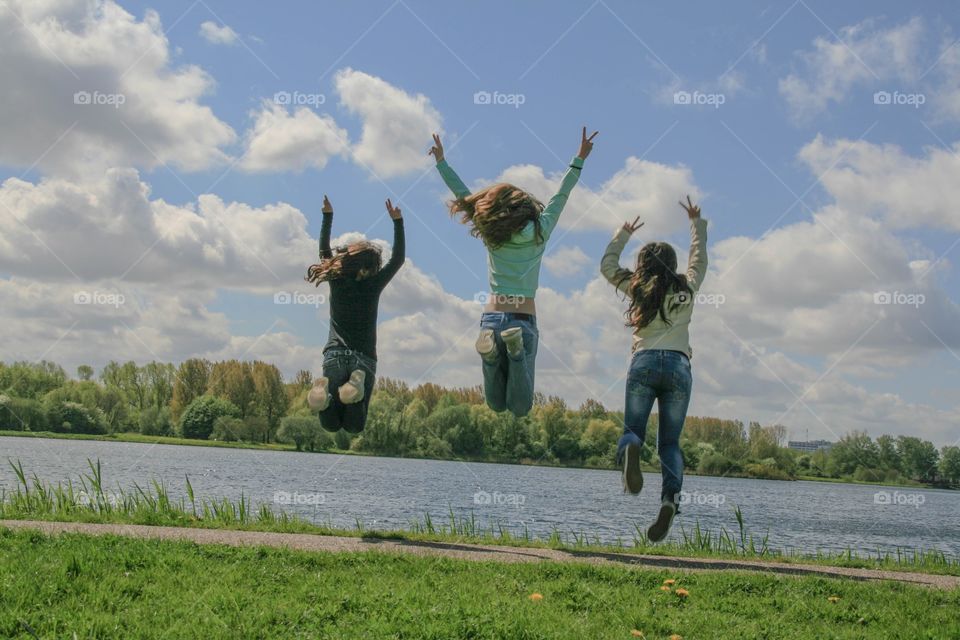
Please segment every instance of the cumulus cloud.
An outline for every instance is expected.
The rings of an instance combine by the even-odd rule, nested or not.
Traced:
[[[426,96],[419,94],[413,95],[379,78],[347,67],[336,74],[334,83],[341,102],[349,112],[362,118],[362,131],[359,141],[353,146],[353,157],[381,177],[388,178],[428,167],[431,161],[425,152],[425,145],[433,132],[442,132],[442,118]]]
[[[233,45],[238,43],[239,37],[237,33],[230,27],[226,25],[219,25],[212,21],[205,21],[200,26],[200,35],[206,40],[212,44],[225,45]]]
[[[0,163],[16,166],[38,166],[43,172],[73,175],[89,170],[95,174],[110,166],[140,166],[150,168],[166,163],[187,171],[201,170],[228,160],[222,147],[235,141],[234,131],[199,100],[215,86],[212,77],[195,65],[172,66],[171,51],[158,14],[150,10],[140,22],[112,0],[62,0],[42,3],[11,0],[0,14],[0,30],[5,34],[0,44],[0,84],[18,89],[6,92],[0,111],[0,134],[5,142],[0,150]]]
[[[319,115],[307,107],[299,107],[291,114],[285,107],[266,101],[258,113],[253,114],[255,118],[254,126],[246,135],[246,149],[240,164],[242,169],[252,172],[276,172],[289,171],[300,172],[309,167],[322,170],[332,156],[347,154],[349,142],[347,132],[338,126],[335,120],[329,115]]]
[[[553,250],[543,258],[543,266],[551,273],[559,277],[567,277],[576,275],[582,272],[586,266],[592,264],[595,260],[587,255],[580,247],[574,246],[562,246]]]

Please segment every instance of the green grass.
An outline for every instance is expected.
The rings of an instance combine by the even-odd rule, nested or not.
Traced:
[[[891,583],[870,583],[815,577],[785,577],[731,572],[680,574],[667,571],[575,564],[511,564],[372,553],[329,554],[68,534],[50,537],[34,532],[0,531],[0,637],[7,638],[467,638],[631,638],[634,628],[650,640],[680,634],[685,638],[788,638],[795,640],[830,638],[944,638],[960,636],[960,593]],[[667,577],[690,593],[686,598],[659,589]],[[542,594],[542,601],[530,600],[532,593]]]
[[[581,532],[563,532],[556,528],[548,538],[534,538],[528,530],[516,531],[494,524],[484,527],[479,525],[474,515],[458,517],[451,509],[445,522],[435,522],[428,512],[421,520],[411,521],[408,530],[368,530],[359,522],[354,530],[314,524],[271,509],[268,505],[254,505],[247,497],[236,500],[197,500],[189,478],[185,478],[186,499],[174,500],[163,483],[152,482],[148,487],[134,486],[132,491],[106,491],[100,464],[87,460],[91,471],[64,485],[49,486],[34,476],[28,477],[21,464],[10,462],[19,483],[13,492],[0,491],[0,519],[21,519],[233,529],[327,535],[358,536],[445,542],[465,542],[565,549],[569,550],[754,560],[921,572],[960,576],[960,559],[936,550],[899,549],[894,553],[879,551],[869,555],[853,552],[811,554],[772,547],[766,535],[759,536],[750,531],[738,506],[734,512],[739,527],[735,532],[722,527],[715,530],[702,529],[698,522],[690,529],[679,527],[680,541],[654,544],[647,541],[643,528],[637,524],[633,537],[613,545],[604,545],[594,536]]]

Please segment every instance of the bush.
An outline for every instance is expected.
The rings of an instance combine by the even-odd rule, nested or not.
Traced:
[[[197,398],[187,407],[180,419],[178,435],[185,438],[208,439],[212,433],[216,419],[223,416],[237,417],[241,411],[231,402],[222,398],[205,395]]]
[[[90,434],[102,434],[106,432],[105,420],[102,411],[96,408],[89,408],[79,403],[68,401],[54,401],[45,403],[47,420],[51,431],[67,433]]]
[[[744,471],[749,477],[762,479],[783,480],[788,480],[792,479],[790,475],[773,465],[763,462],[758,463],[750,463],[744,466]],[[766,462],[771,459],[765,459]]]
[[[170,436],[173,432],[169,408],[165,406],[159,409],[153,406],[144,409],[141,413],[139,419],[139,430],[141,434],[155,436]]]
[[[732,472],[740,471],[740,465],[721,453],[709,453],[701,459],[697,468],[698,473],[706,475],[723,475]]]
[[[12,397],[0,394],[0,429],[19,431],[42,431],[47,429],[47,419],[41,403],[33,399]]]
[[[225,442],[232,442],[244,440],[246,428],[243,420],[233,416],[225,415],[217,418],[214,422],[213,430],[210,435],[210,439]]]
[[[312,416],[289,416],[282,419],[277,435],[278,441],[294,444],[298,451],[306,449],[312,451],[322,448],[327,448],[333,444],[333,437],[327,432],[323,430],[319,418]],[[320,435],[327,437],[321,440]]]

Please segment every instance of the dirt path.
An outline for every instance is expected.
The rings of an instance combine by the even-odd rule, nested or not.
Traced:
[[[476,561],[521,562],[572,562],[627,565],[649,568],[664,568],[685,571],[712,571],[725,570],[767,572],[782,575],[814,575],[862,580],[894,581],[944,589],[960,588],[960,577],[903,572],[756,561],[676,557],[617,553],[565,551],[550,549],[455,543],[400,540],[229,530],[132,525],[34,521],[0,520],[0,526],[16,530],[38,530],[46,534],[79,533],[90,535],[116,535],[147,539],[188,541],[200,544],[220,544],[234,546],[268,546],[320,552],[355,552],[374,551],[392,553],[406,553],[422,556],[439,556]]]

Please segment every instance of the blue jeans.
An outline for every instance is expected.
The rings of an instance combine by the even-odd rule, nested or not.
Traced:
[[[692,377],[690,362],[686,354],[677,351],[663,350],[642,350],[635,352],[630,365],[626,386],[624,432],[618,444],[618,461],[629,443],[644,445],[647,423],[654,401],[658,402],[659,426],[657,437],[657,449],[661,467],[662,479],[661,499],[668,498],[678,505],[682,485],[684,464],[679,442],[691,395]]]
[[[494,333],[496,348],[491,357],[482,359],[485,398],[489,407],[495,411],[509,410],[518,417],[525,416],[532,409],[534,396],[535,363],[539,336],[535,318],[517,318],[515,313],[503,312],[484,312],[481,317],[480,329],[491,329]],[[510,357],[500,335],[502,331],[513,327],[520,327],[523,335],[524,351],[516,358]]]
[[[376,360],[357,351],[333,347],[324,352],[323,375],[329,379],[328,388],[331,398],[328,408],[318,413],[324,430],[335,432],[342,428],[351,433],[359,433],[365,426],[368,407],[375,383]],[[364,398],[359,402],[345,405],[339,399],[338,388],[348,381],[353,371],[358,369],[365,370]]]

